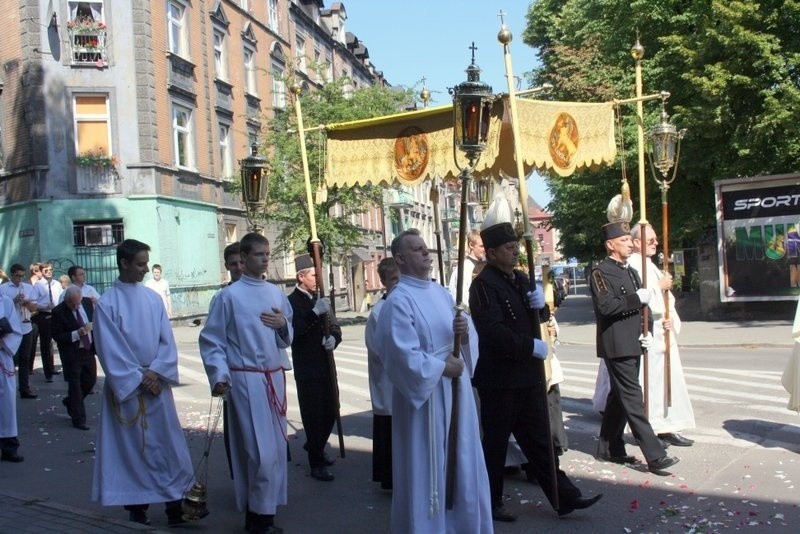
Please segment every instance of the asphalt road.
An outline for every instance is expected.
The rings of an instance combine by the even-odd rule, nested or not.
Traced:
[[[600,420],[590,405],[597,363],[592,346],[563,345],[557,349],[567,378],[561,389],[571,449],[561,458],[563,467],[588,496],[602,491],[604,498],[594,507],[559,520],[548,506],[540,489],[518,476],[507,476],[505,487],[509,508],[520,515],[516,524],[495,523],[496,532],[507,533],[546,529],[557,532],[716,532],[734,528],[774,532],[795,532],[800,520],[800,427],[797,414],[787,411],[780,378],[787,352],[782,348],[721,348],[683,349],[682,356],[698,426],[684,433],[698,442],[691,448],[671,448],[669,452],[682,458],[667,478],[647,473],[641,465],[635,468],[599,463],[593,457]],[[337,480],[325,483],[310,478],[302,448],[303,434],[292,381],[289,376],[290,467],[289,504],[279,509],[275,522],[289,532],[388,532],[391,495],[371,482],[371,421],[363,325],[344,327],[344,343],[336,350],[347,452],[332,469]],[[25,463],[0,465],[0,483],[2,490],[122,519],[127,516],[120,508],[104,508],[89,500],[95,433],[73,430],[59,399],[66,389],[64,382],[44,383],[40,369],[32,378],[40,399],[20,401],[20,437]],[[175,391],[181,416],[195,460],[202,455],[211,402],[196,343],[186,340],[179,344],[182,386]],[[243,525],[243,515],[236,510],[221,439],[213,440],[208,473],[210,515],[187,529],[208,532],[239,532]],[[98,396],[88,397],[89,424],[95,428]],[[156,528],[165,528],[165,518],[157,508],[150,513]],[[338,457],[335,435],[329,451]],[[641,455],[636,447],[629,445],[628,453]]]

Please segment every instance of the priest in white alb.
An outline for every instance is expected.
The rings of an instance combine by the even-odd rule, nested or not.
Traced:
[[[379,352],[393,388],[392,409],[392,430],[393,494],[390,531],[398,533],[493,533],[488,479],[480,440],[476,408],[470,382],[478,352],[477,335],[466,314],[455,315],[453,298],[445,288],[430,280],[432,258],[425,243],[416,229],[401,232],[392,242],[391,252],[401,273],[400,282],[386,300],[379,318],[377,331],[382,333]],[[457,380],[460,388],[455,465],[455,484],[452,510],[446,508],[446,469],[448,457],[448,433],[451,423],[452,380]],[[454,337],[460,335],[460,358],[453,357]]]
[[[286,296],[277,286],[262,279],[268,268],[270,249],[268,240],[260,234],[251,233],[244,236],[240,243],[240,253],[244,266],[244,274],[236,282],[221,290],[213,299],[206,324],[199,337],[200,351],[214,396],[227,395],[231,463],[237,507],[246,513],[245,523],[247,532],[264,532],[277,531],[274,522],[276,507],[287,503],[286,389],[285,372],[289,367],[286,351],[292,340],[292,309]]]
[[[95,309],[93,331],[98,358],[105,374],[98,431],[92,490],[92,499],[104,505],[123,505],[129,512],[131,521],[149,525],[147,510],[150,503],[165,502],[168,525],[173,526],[184,523],[181,505],[185,491],[193,484],[192,462],[175,405],[172,388],[178,384],[178,353],[167,314],[160,297],[141,283],[148,270],[149,245],[129,238],[117,247],[118,278],[112,287],[103,294]]]

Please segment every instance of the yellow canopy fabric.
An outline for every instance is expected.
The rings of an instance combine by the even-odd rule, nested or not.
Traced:
[[[614,103],[585,103],[519,100],[517,106],[521,141],[523,149],[523,160],[526,167],[531,166],[542,169],[546,168],[563,177],[573,174],[576,168],[613,162],[616,155],[616,145],[614,133]]]
[[[452,104],[423,110],[357,121],[327,125],[327,185],[343,187],[372,183],[390,185],[395,182],[411,186],[435,175],[445,179],[459,176],[459,170],[453,159],[453,117]],[[613,103],[594,104],[517,100],[522,149],[523,169],[526,175],[535,167],[548,168],[563,176],[569,176],[577,167],[614,161],[615,153]],[[487,147],[479,161],[474,174],[479,177],[499,177],[501,172],[510,178],[517,175],[507,96],[495,101],[491,113]],[[460,167],[466,166],[463,155],[458,153]]]

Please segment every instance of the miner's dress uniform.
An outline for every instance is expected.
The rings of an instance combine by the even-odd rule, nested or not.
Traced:
[[[666,452],[662,444],[653,431],[644,412],[643,393],[638,377],[642,351],[639,339],[642,329],[642,304],[635,291],[641,286],[640,278],[634,269],[607,256],[591,273],[590,285],[597,324],[597,337],[596,341],[598,357],[603,358],[609,371],[611,388],[603,416],[598,447],[598,456],[625,457],[623,434],[626,421],[639,444],[647,462],[651,462],[665,456]]]

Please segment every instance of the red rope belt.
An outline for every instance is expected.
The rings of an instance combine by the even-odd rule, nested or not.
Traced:
[[[12,377],[16,375],[16,372],[13,366],[13,364],[11,370],[7,370],[3,364],[1,360],[0,362],[0,370],[5,376]]]
[[[285,382],[285,370],[281,367],[274,369],[269,369],[265,370],[252,367],[230,367],[229,371],[259,373],[265,375],[267,383],[267,395],[269,403],[277,414],[285,418],[287,411],[287,402]],[[284,389],[282,402],[279,398],[273,383],[272,375],[277,372],[281,372],[284,380]],[[285,440],[289,441],[282,423],[280,428]]]

